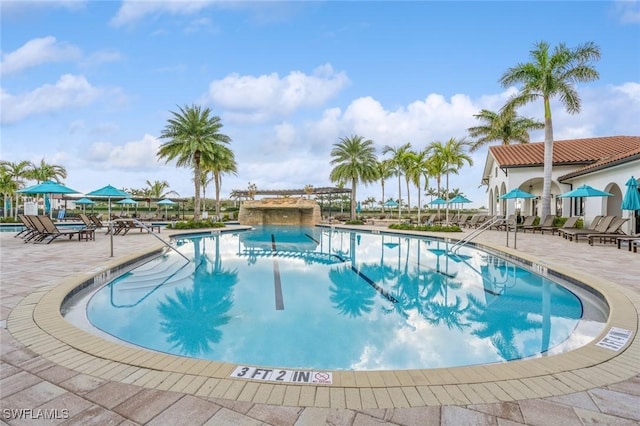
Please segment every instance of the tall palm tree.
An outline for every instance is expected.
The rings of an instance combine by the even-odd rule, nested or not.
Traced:
[[[4,161],[0,162],[0,166],[9,176],[16,186],[12,194],[15,195],[15,203],[12,203],[13,215],[15,219],[17,219],[19,199],[20,194],[16,191],[25,187],[25,180],[29,178],[30,171],[35,166],[30,161],[22,160],[24,161],[16,162]]]
[[[446,184],[445,200],[448,202],[449,198],[449,176],[451,172],[457,174],[465,162],[473,166],[473,161],[466,151],[467,143],[464,138],[460,139],[450,138],[445,144],[438,141],[431,143],[427,149],[432,156],[438,158],[438,160],[432,160],[444,165]],[[446,212],[446,221],[448,221],[449,204],[447,203],[445,208]]]
[[[150,202],[152,198],[159,199],[163,199],[173,195],[178,196],[179,194],[175,191],[168,189],[170,188],[169,183],[165,180],[161,181],[155,180],[152,182],[146,179],[147,188],[142,190],[143,196],[147,197],[148,204],[147,205],[148,209],[150,206]],[[160,207],[159,205],[157,209],[159,211]],[[135,191],[130,192],[135,195],[134,193]]]
[[[18,188],[16,182],[12,177],[6,167],[2,164],[0,164],[0,192],[3,197],[3,202],[2,206],[3,212],[3,217],[9,217],[11,212],[8,211],[6,207],[7,205],[7,201],[11,199],[12,196]]]
[[[532,118],[521,117],[517,115],[515,108],[506,108],[499,112],[495,112],[483,109],[478,113],[473,116],[482,121],[483,125],[468,128],[469,135],[473,138],[477,138],[470,146],[470,151],[472,152],[489,143],[495,141],[499,141],[504,145],[509,145],[513,142],[520,143],[528,143],[530,140],[530,131],[544,128],[544,123],[538,121]]]
[[[543,41],[537,43],[530,53],[531,62],[518,64],[514,67],[508,69],[501,77],[499,81],[505,87],[518,83],[522,84],[520,91],[509,100],[503,109],[513,108],[527,104],[538,99],[542,99],[544,107],[544,129],[545,135],[544,150],[543,185],[541,217],[545,217],[551,212],[551,181],[553,162],[553,128],[550,102],[553,97],[558,97],[561,103],[570,114],[580,113],[581,101],[575,87],[575,83],[592,81],[599,78],[599,72],[590,64],[595,60],[600,60],[600,48],[592,42],[588,42],[575,48],[568,48],[563,42],[555,47],[551,53],[549,43]]]
[[[52,180],[61,183],[61,179],[67,179],[67,173],[66,169],[62,166],[53,164],[49,164],[43,159],[39,162],[41,163],[32,165],[30,169],[26,174],[26,177],[37,181],[37,184],[47,180]]]
[[[436,155],[432,152],[432,147],[442,143],[435,141],[430,143],[426,150],[426,151],[429,156],[426,160],[426,164],[425,165],[428,175],[434,177],[436,181],[436,186],[435,191],[428,192],[430,196],[442,197],[442,178],[447,172],[447,165],[442,156]],[[440,214],[440,204],[437,204],[437,210],[439,216]]]
[[[407,157],[407,153],[411,151],[411,143],[406,143],[402,145],[395,147],[388,146],[388,145],[384,147],[382,153],[384,154],[391,153],[392,156],[389,161],[393,168],[394,172],[398,177],[398,207],[399,219],[401,216],[401,198],[401,177],[405,170],[406,163]]]
[[[217,144],[230,144],[230,137],[220,132],[223,126],[220,117],[212,115],[211,109],[194,105],[190,106],[179,107],[179,112],[170,112],[173,116],[169,120],[159,137],[168,141],[161,145],[158,151],[158,156],[168,161],[177,159],[176,165],[180,167],[192,167],[194,172],[194,220],[200,220],[200,205],[202,162],[203,157],[213,158]]]
[[[385,204],[384,206],[385,198],[385,181],[393,175],[393,166],[389,160],[382,160],[377,162],[377,167],[378,179],[380,180],[381,186],[382,195],[381,199],[382,207],[382,212],[384,213]]]
[[[340,138],[340,142],[335,144],[331,152],[332,159],[331,164],[335,166],[330,173],[330,179],[334,182],[340,182],[351,181],[351,211],[350,216],[352,220],[356,218],[356,187],[359,182],[366,184],[378,180],[377,163],[373,141],[357,135],[351,135],[353,136]]]
[[[215,185],[216,215],[219,219],[220,215],[220,193],[222,182],[222,174],[227,173],[235,175],[237,174],[237,163],[233,151],[225,145],[219,143],[214,146],[213,152],[203,157],[203,166],[207,172],[212,172],[212,179]]]
[[[427,152],[424,150],[419,152],[412,152],[409,158],[411,160],[408,166],[407,175],[413,184],[417,186],[418,192],[418,208],[417,217],[418,223],[420,223],[421,215],[421,194],[422,190],[421,179],[423,175],[425,175],[427,155]]]

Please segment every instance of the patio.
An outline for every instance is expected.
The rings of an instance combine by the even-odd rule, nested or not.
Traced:
[[[9,424],[21,423],[3,409],[57,409],[58,421],[86,424],[180,424],[187,415],[191,424],[265,424],[282,425],[331,423],[348,425],[380,423],[401,424],[496,424],[508,421],[523,424],[555,424],[616,423],[637,424],[640,420],[640,342],[635,338],[627,348],[611,360],[589,369],[576,369],[566,364],[562,373],[540,375],[530,380],[513,379],[514,370],[505,364],[504,376],[491,381],[462,385],[419,386],[420,377],[400,372],[378,374],[380,385],[370,394],[356,386],[358,375],[351,387],[343,378],[344,386],[292,388],[263,383],[204,377],[199,374],[174,374],[159,368],[152,371],[123,364],[115,369],[108,359],[87,353],[75,357],[75,350],[52,350],[59,346],[33,322],[33,311],[45,294],[69,281],[88,278],[124,261],[160,247],[160,241],[145,233],[134,233],[126,238],[114,237],[114,258],[109,257],[109,237],[99,230],[94,241],[60,240],[48,245],[25,244],[8,232],[0,233],[0,326],[0,372],[3,420]],[[621,292],[635,307],[627,320],[637,325],[640,302],[640,258],[638,254],[618,249],[612,244],[589,246],[586,242],[577,244],[554,236],[527,233],[518,235],[518,250],[505,248],[505,232],[487,231],[476,240],[481,243],[536,259],[538,263],[570,271]],[[414,381],[414,386],[404,386],[405,381]],[[423,392],[411,393],[411,387]],[[30,347],[47,354],[41,355]]]

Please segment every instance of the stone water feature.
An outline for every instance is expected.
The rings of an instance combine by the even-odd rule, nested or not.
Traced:
[[[316,201],[303,198],[284,197],[282,198],[265,198],[258,200],[247,200],[243,202],[240,208],[238,219],[241,225],[282,225],[305,226],[313,226],[319,223],[321,219],[321,213],[319,204]]]

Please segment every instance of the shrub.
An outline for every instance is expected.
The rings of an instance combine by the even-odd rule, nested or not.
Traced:
[[[211,219],[205,219],[207,220],[196,221],[192,220],[175,222],[174,224],[168,224],[166,228],[173,229],[189,229],[212,228],[218,228],[225,227],[225,224],[221,222],[215,222]]]
[[[462,232],[461,228],[457,225],[422,225],[400,224],[393,224],[389,225],[389,229],[404,230],[411,230],[429,232]]]
[[[347,225],[363,225],[364,223],[364,221],[360,219],[357,219],[353,220],[348,220],[344,223]]]
[[[12,217],[3,217],[1,218],[0,219],[0,223],[21,223],[20,220],[17,220]]]

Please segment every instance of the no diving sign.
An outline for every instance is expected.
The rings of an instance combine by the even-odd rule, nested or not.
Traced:
[[[231,373],[230,377],[245,379],[280,382],[295,383],[324,384],[332,384],[332,372],[320,371],[303,371],[274,369],[239,366]]]

